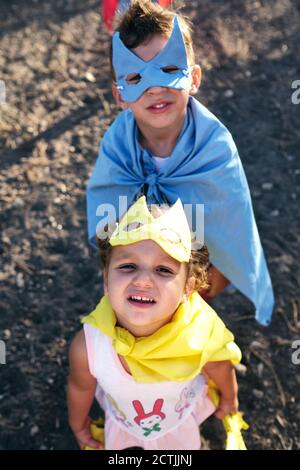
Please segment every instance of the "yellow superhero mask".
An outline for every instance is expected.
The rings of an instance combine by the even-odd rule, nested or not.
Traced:
[[[189,227],[181,201],[179,200],[164,213],[155,219],[147,207],[145,195],[143,196],[132,205],[123,217],[111,236],[109,241],[112,246],[132,244],[144,240],[151,240],[155,242],[170,256],[180,262],[189,262],[191,251],[191,236]]]

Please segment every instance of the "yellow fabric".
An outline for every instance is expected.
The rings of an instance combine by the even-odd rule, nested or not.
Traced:
[[[127,211],[111,236],[109,241],[112,246],[121,245],[127,245],[144,240],[151,240],[155,242],[168,254],[173,258],[181,262],[189,262],[191,251],[191,235],[189,227],[181,201],[179,200],[164,213],[156,218],[150,213],[147,205],[145,196],[141,196]]]
[[[232,416],[229,415],[224,418],[223,423],[226,433],[226,450],[247,450],[240,430],[246,430],[249,428],[248,424],[244,421],[240,412],[239,412]],[[91,423],[90,428],[92,436],[94,439],[104,445],[104,421],[101,417],[100,419]],[[210,389],[210,397],[216,406],[217,406],[219,399],[216,389]],[[104,447],[98,449],[92,448],[86,445],[82,450],[104,450]]]
[[[180,305],[175,313],[171,322],[165,325],[149,337],[136,338],[124,328],[116,326],[117,319],[107,295],[103,297],[93,312],[82,319],[82,323],[88,323],[102,331],[106,335],[112,337],[112,344],[118,354],[124,357],[132,375],[137,382],[150,383],[161,381],[185,381],[190,380],[200,373],[203,367],[207,362],[229,360],[233,363],[238,363],[241,359],[241,351],[234,342],[234,338],[232,334],[225,326],[214,310],[194,291],[185,303]]]
[[[237,414],[231,415],[227,415],[222,421],[226,434],[226,450],[247,450],[242,435],[241,431],[249,429],[249,425],[244,421],[240,412],[235,413]],[[217,408],[219,402],[219,396],[218,392],[216,388],[211,380],[209,380],[209,387],[208,394],[211,400]]]
[[[113,345],[117,353],[124,356],[132,374],[136,381],[149,383],[168,380],[180,381],[189,380],[196,376],[207,362],[229,360],[233,363],[239,362],[241,358],[241,353],[238,347],[234,342],[234,337],[211,307],[201,298],[197,292],[193,292],[186,303],[181,305],[175,313],[171,323],[166,325],[149,337],[135,339],[133,335],[123,328],[116,326],[116,317],[109,300],[105,295],[94,311],[82,319],[82,323],[88,323],[113,338]],[[248,425],[243,419],[239,412],[234,415],[228,415],[222,420],[226,433],[226,450],[247,450],[240,430],[248,429]],[[219,401],[218,391],[210,379],[208,395],[217,408]],[[92,436],[100,442],[104,443],[103,429],[99,429],[99,423],[91,425]],[[95,450],[86,446],[84,450]]]
[[[93,420],[91,423],[90,428],[91,434],[93,438],[94,439],[104,445],[105,441],[104,440],[104,421],[101,417],[97,420]],[[84,450],[104,450],[104,448],[100,448],[96,449],[88,446],[89,445],[85,445],[83,449]]]

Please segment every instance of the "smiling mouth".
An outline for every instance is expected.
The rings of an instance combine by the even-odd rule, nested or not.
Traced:
[[[165,110],[171,103],[163,102],[155,104],[154,104],[147,108],[148,109],[152,111],[157,111],[157,112]]]
[[[131,302],[137,303],[148,304],[155,304],[156,302],[153,298],[149,297],[141,296],[137,296],[131,295],[133,296],[129,296],[128,300]]]

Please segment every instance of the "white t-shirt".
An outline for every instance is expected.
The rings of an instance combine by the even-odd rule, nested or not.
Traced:
[[[164,167],[170,157],[171,156],[165,157],[152,156],[155,166],[158,172],[160,171],[160,169]]]
[[[197,432],[197,426],[213,412],[215,408],[207,396],[207,386],[204,377],[200,374],[190,381],[149,383],[137,383],[132,376],[125,371],[112,345],[112,339],[104,334],[99,330],[88,324],[84,324],[84,328],[90,372],[96,378],[98,385],[96,393],[96,397],[105,411],[106,422],[112,420],[117,427],[122,429],[143,443],[145,449],[145,441],[152,441],[176,430],[184,441],[184,438],[179,431],[182,425],[186,420],[192,429],[193,433]],[[199,448],[200,440],[197,436],[197,442],[194,448]],[[110,448],[114,448],[107,440],[106,441]]]

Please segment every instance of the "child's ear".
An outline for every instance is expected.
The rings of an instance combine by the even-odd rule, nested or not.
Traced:
[[[104,293],[107,294],[108,292],[108,285],[107,287],[108,275],[106,267],[103,272],[103,277],[104,289]]]
[[[127,109],[128,108],[128,104],[122,100],[120,93],[114,81],[112,84],[112,93],[117,105],[123,109]]]
[[[190,87],[189,94],[193,95],[197,93],[199,88],[201,84],[202,74],[201,67],[197,64],[195,64],[192,69],[192,82]]]
[[[195,286],[195,282],[196,280],[194,276],[190,276],[187,280],[186,283],[183,298],[182,302],[186,302],[193,290],[194,290]]]
[[[194,276],[190,276],[187,280],[185,288],[185,294],[188,298],[190,294],[191,294],[195,287],[195,284],[196,280]]]

